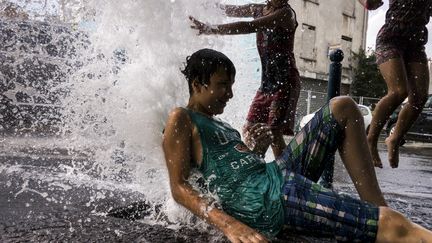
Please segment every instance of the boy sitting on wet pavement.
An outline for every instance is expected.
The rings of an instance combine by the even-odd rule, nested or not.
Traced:
[[[338,241],[381,242],[432,242],[432,232],[410,221],[399,213],[387,207],[377,181],[363,126],[363,120],[355,102],[350,97],[338,97],[333,99],[319,110],[313,119],[286,145],[282,137],[273,137],[270,128],[264,124],[256,124],[249,135],[254,138],[255,145],[252,151],[241,140],[239,132],[226,123],[213,116],[223,113],[226,104],[233,96],[232,87],[235,76],[235,67],[228,57],[221,53],[210,49],[202,49],[188,57],[183,72],[188,82],[190,95],[189,101],[186,107],[177,107],[169,115],[164,134],[163,147],[169,174],[172,196],[180,204],[219,229],[231,242],[267,242],[288,230],[308,234],[333,235]],[[337,149],[359,194],[361,200],[339,194],[316,184],[330,156],[333,156]],[[201,194],[191,186],[188,180],[192,168],[196,168],[201,172],[212,195],[217,195],[217,200]],[[264,152],[273,143],[285,148],[273,161],[266,163],[263,159]]]

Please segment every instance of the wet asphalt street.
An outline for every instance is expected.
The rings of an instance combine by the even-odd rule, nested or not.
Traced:
[[[216,237],[184,228],[178,232],[161,225],[144,223],[106,216],[106,212],[113,208],[143,200],[144,196],[136,192],[120,191],[114,191],[107,186],[103,187],[98,186],[90,180],[78,179],[66,172],[69,164],[82,162],[74,156],[74,161],[61,151],[1,151],[0,158],[2,169],[0,173],[0,242],[7,242],[207,242]]]
[[[137,192],[124,190],[119,191],[113,190],[108,184],[104,187],[96,186],[92,178],[77,180],[74,174],[68,171],[68,165],[87,162],[85,157],[73,156],[74,159],[61,149],[44,150],[25,147],[9,147],[10,141],[3,139],[0,149],[0,242],[7,242],[225,242],[224,238],[218,233],[205,233],[185,227],[174,227],[162,223],[156,224],[140,221],[134,221],[106,216],[106,212],[113,208],[144,200],[145,196]],[[408,144],[401,149],[401,160],[399,169],[392,169],[385,163],[385,169],[377,169],[377,174],[383,191],[391,206],[401,211],[414,221],[430,229],[432,228],[432,144]],[[339,160],[335,169],[335,187],[343,192],[356,195],[352,185]],[[333,240],[291,235],[280,242],[333,242]],[[383,161],[386,161],[386,154],[380,146]]]
[[[429,229],[432,229],[432,144],[416,143],[409,142],[400,148],[400,162],[398,168],[392,169],[389,165],[387,159],[387,153],[385,145],[381,142],[379,145],[380,156],[383,162],[384,168],[376,168],[376,172],[381,189],[390,206],[406,215],[415,222]],[[342,191],[355,195],[355,191],[349,178],[339,160],[335,167],[335,174],[336,188]]]

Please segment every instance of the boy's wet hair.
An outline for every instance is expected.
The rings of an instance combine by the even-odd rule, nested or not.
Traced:
[[[211,75],[216,72],[219,67],[224,67],[229,77],[235,76],[236,70],[233,63],[227,56],[220,52],[210,49],[201,49],[186,58],[186,64],[184,70],[181,71],[185,76],[188,82],[190,96],[193,92],[192,85],[192,81],[195,80],[200,84],[203,85],[209,84]]]

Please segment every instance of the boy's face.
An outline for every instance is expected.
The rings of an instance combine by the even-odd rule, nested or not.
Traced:
[[[200,107],[200,112],[210,115],[222,114],[227,103],[233,96],[232,90],[232,86],[234,82],[234,77],[229,76],[226,71],[224,67],[219,67],[216,72],[211,75],[208,85],[203,85],[197,84],[197,88],[194,92],[195,100],[199,103]]]

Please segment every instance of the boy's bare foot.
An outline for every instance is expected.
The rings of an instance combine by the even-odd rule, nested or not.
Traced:
[[[385,140],[385,142],[387,146],[388,154],[388,158],[390,165],[392,168],[396,168],[398,167],[399,159],[399,144],[400,142],[393,139],[390,138],[392,137],[387,137]]]
[[[368,140],[367,138],[369,148],[372,156],[372,160],[374,164],[375,167],[383,168],[383,167],[378,151],[377,145],[377,141],[374,141],[368,138]]]

